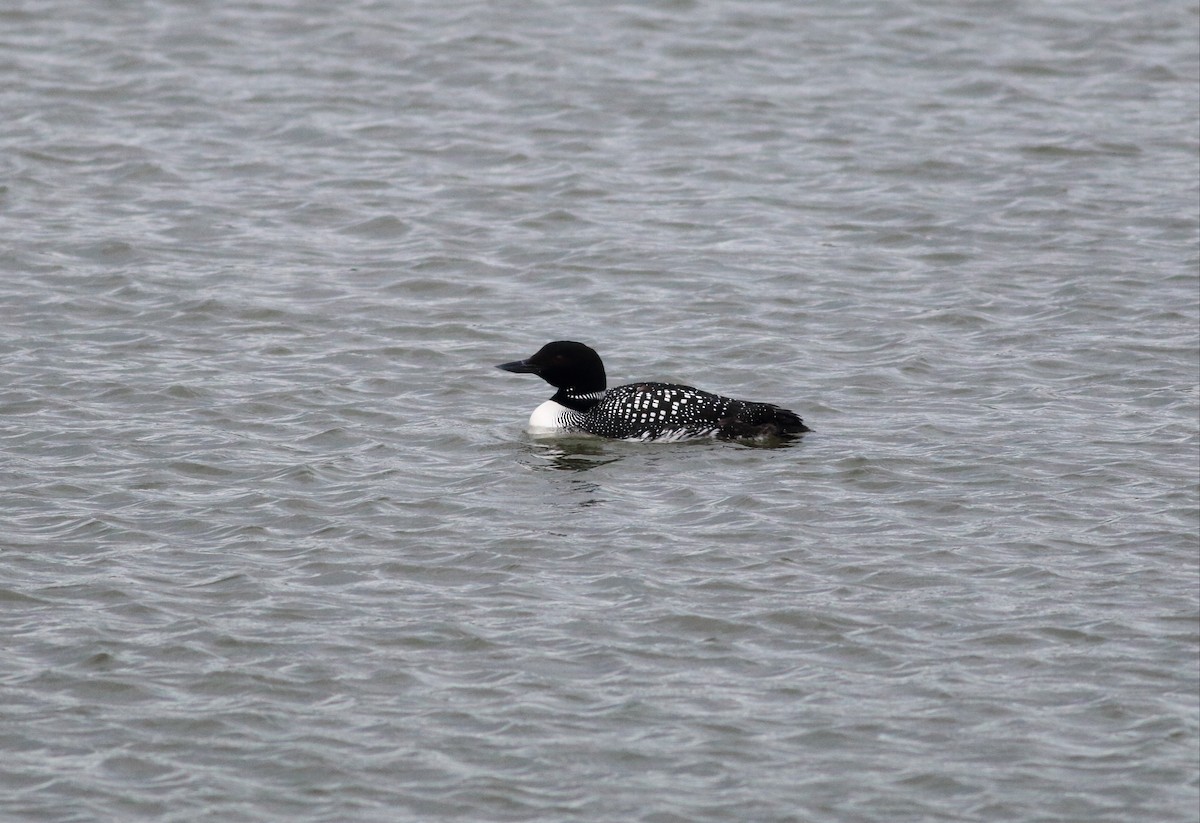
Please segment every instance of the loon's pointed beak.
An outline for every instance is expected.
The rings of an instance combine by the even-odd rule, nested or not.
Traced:
[[[537,374],[539,371],[539,367],[530,363],[529,360],[520,360],[497,365],[497,368],[514,373],[530,373]]]

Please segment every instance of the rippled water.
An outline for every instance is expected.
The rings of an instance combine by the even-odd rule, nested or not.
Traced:
[[[0,307],[0,626],[0,816],[7,820],[1194,821],[1200,796],[1200,574],[1199,14],[1192,3],[652,3],[112,2],[10,4],[0,11]],[[614,382],[659,378],[795,408],[817,431],[788,448],[531,441],[522,425],[548,387],[492,368],[560,337],[598,347]]]

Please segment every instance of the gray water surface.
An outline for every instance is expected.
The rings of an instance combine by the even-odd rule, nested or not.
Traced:
[[[1200,17],[1193,3],[673,2],[211,2],[10,3],[0,14],[0,670],[0,818],[16,821],[1090,821],[1195,821],[1200,807],[1200,390]],[[531,440],[523,423],[550,388],[492,368],[564,337],[596,346],[614,383],[665,379],[795,409],[816,431],[787,447]]]

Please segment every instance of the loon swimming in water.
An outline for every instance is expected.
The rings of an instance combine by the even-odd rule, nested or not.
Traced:
[[[585,344],[571,341],[550,342],[528,359],[501,364],[497,367],[510,372],[536,374],[557,389],[552,398],[536,408],[529,420],[530,430],[566,433],[580,432],[615,439],[650,441],[670,441],[699,438],[739,439],[790,438],[810,430],[795,413],[774,405],[738,400],[705,392],[689,386],[651,382],[635,383],[607,389],[604,366],[598,354]]]

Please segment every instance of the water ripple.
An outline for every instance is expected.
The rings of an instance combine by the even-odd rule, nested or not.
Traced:
[[[1176,1],[1144,9],[933,9],[905,2],[867,6],[664,3],[646,7],[389,4],[206,7],[155,3],[2,10],[11,83],[5,125],[0,350],[0,608],[6,634],[0,812],[11,819],[466,820],[1194,820],[1197,797],[1197,340],[1195,11]],[[522,425],[548,387],[501,374],[491,366],[563,336],[597,344],[613,382],[666,379],[795,407],[817,431],[783,448],[528,439]]]

